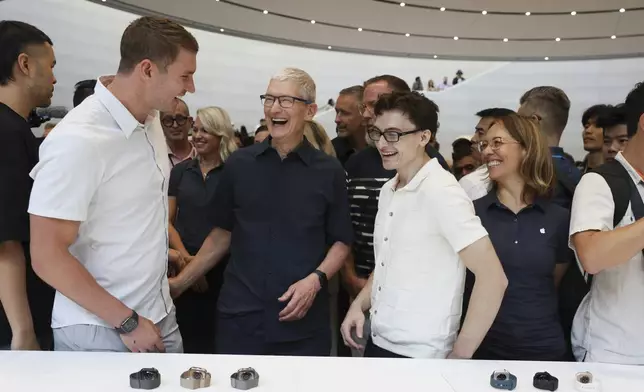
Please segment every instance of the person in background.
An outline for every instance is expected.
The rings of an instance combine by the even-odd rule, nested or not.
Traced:
[[[198,154],[195,158],[181,162],[172,169],[169,182],[169,246],[179,252],[178,268],[179,272],[196,255],[204,241],[213,228],[211,208],[218,208],[213,203],[217,188],[220,182],[226,160],[238,148],[233,141],[233,128],[229,115],[223,109],[216,107],[208,107],[197,110],[193,133],[193,143]],[[215,314],[212,308],[217,302],[220,290],[223,283],[223,274],[226,264],[225,260],[206,274],[206,284],[189,290],[176,300],[177,320],[184,340],[184,352],[189,353],[213,354],[215,350],[214,344],[216,335]]]
[[[254,144],[254,140],[248,133],[247,128],[243,125],[242,125],[239,130],[240,142],[241,142],[243,147],[247,147]]]
[[[234,133],[234,137],[233,139],[238,148],[243,148],[244,146],[242,140],[242,136],[240,132],[239,131],[235,131]]]
[[[168,235],[167,177],[169,170],[166,147],[156,114],[158,110],[171,112],[176,104],[176,97],[194,91],[193,75],[196,71],[197,41],[185,28],[165,18],[140,17],[127,26],[121,40],[121,57],[116,75],[106,88],[107,80],[99,78],[95,93],[66,116],[40,148],[40,161],[31,174],[35,182],[29,206],[32,239],[31,248],[34,271],[57,290],[52,317],[55,349],[61,351],[169,352],[180,353],[183,349],[167,279]]]
[[[97,81],[96,79],[90,79],[86,80],[80,81],[74,86],[73,102],[73,106],[76,107],[82,103],[86,98],[94,94],[95,89]]]
[[[597,123],[598,119],[603,116],[606,111],[610,110],[610,106],[602,104],[600,105],[595,105],[589,108],[583,113],[582,118],[583,134],[582,132],[584,150],[588,153],[584,159],[580,170],[585,173],[600,166],[604,163],[603,154],[603,129]]]
[[[558,311],[557,289],[565,271],[574,257],[568,246],[569,211],[549,200],[556,182],[553,163],[545,138],[535,120],[511,114],[496,119],[479,144],[479,149],[493,185],[491,192],[474,202],[475,211],[488,233],[501,262],[509,283],[498,314],[492,326],[474,356],[475,359],[498,360],[554,361],[565,360],[566,345]],[[466,310],[475,280],[473,274],[467,273],[464,306]]]
[[[456,72],[456,76],[453,78],[452,85],[454,85],[454,86],[461,82],[465,82],[465,78],[463,77],[463,73],[460,69]]]
[[[260,126],[255,132],[254,138],[254,142],[255,144],[262,143],[270,134],[267,126],[263,125],[265,126]]]
[[[427,91],[438,91],[437,86],[436,88],[435,83],[432,78],[428,82]]]
[[[44,125],[43,136],[41,137],[45,138],[48,136],[51,131],[55,128],[56,124],[57,123],[48,123]]]
[[[353,235],[351,225],[344,170],[338,160],[314,148],[303,135],[306,121],[311,121],[317,110],[315,83],[307,72],[295,68],[286,68],[272,78],[261,99],[271,136],[262,143],[239,150],[228,159],[211,208],[215,228],[206,239],[197,255],[171,283],[174,295],[178,296],[209,270],[217,265],[230,248],[230,258],[217,308],[217,352],[223,354],[330,356],[331,338],[327,281],[337,273],[349,253]]]
[[[481,166],[480,154],[471,139],[466,137],[461,137],[452,142],[452,147],[453,151],[452,156],[452,170],[457,180],[460,180],[462,177],[471,173]]]
[[[471,202],[454,177],[426,154],[425,147],[438,126],[438,113],[436,104],[419,94],[415,93],[394,93],[382,96],[375,106],[376,123],[369,129],[369,136],[376,144],[385,168],[398,173],[381,188],[374,234],[375,270],[353,303],[342,325],[342,333],[345,343],[356,349],[363,348],[353,337],[363,338],[364,312],[370,311],[372,332],[365,350],[365,357],[471,358],[485,336],[499,309],[507,283],[503,270],[485,229],[476,215]],[[458,335],[466,267],[477,277],[470,307],[462,329]]]
[[[617,153],[615,160],[605,165],[619,169],[623,183],[614,183],[610,186],[607,178],[593,171],[584,175],[575,192],[570,227],[570,244],[584,270],[593,276],[589,292],[579,306],[573,323],[572,340],[575,358],[579,361],[634,365],[644,365],[644,313],[641,308],[644,295],[644,217],[644,187],[644,83],[640,83],[626,96],[625,105],[628,136],[630,140],[623,152]],[[616,210],[618,202],[613,196],[620,194],[624,195],[624,207],[621,219]]]
[[[38,161],[38,144],[27,121],[30,112],[37,107],[50,106],[56,80],[53,71],[56,62],[52,40],[39,29],[26,23],[15,21],[0,21],[0,143],[2,150],[0,157],[0,349],[27,350],[50,349],[52,344],[51,313],[54,291],[35,275],[31,264],[29,216],[27,212],[32,185],[29,173]]]
[[[340,162],[345,165],[350,156],[356,152],[361,150],[367,145],[366,136],[366,128],[359,108],[362,101],[364,90],[364,86],[357,85],[343,89],[340,93],[335,106],[336,116],[335,118],[337,137],[332,140],[333,146]]]
[[[161,122],[168,147],[168,157],[172,167],[183,161],[193,159],[196,155],[196,151],[189,139],[189,132],[193,125],[193,120],[190,115],[188,106],[181,98],[175,98],[173,111],[160,113]]]
[[[603,129],[603,154],[604,162],[609,162],[614,160],[618,152],[623,152],[629,141],[627,125],[627,115],[625,106],[622,104],[609,107],[597,120],[596,124]]]
[[[446,75],[443,79],[442,83],[438,85],[438,90],[441,91],[442,91],[450,87],[449,81],[447,76]]]
[[[323,126],[317,122],[313,120],[309,121],[306,121],[304,132],[304,135],[312,146],[318,150],[322,151],[331,156],[336,157],[336,153],[333,146],[332,142]]]
[[[423,89],[423,85],[420,77],[418,76],[417,76],[412,86],[412,90],[415,91],[422,91]]]

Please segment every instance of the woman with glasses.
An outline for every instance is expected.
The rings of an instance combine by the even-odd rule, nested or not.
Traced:
[[[211,203],[222,173],[225,161],[237,148],[233,140],[233,127],[228,114],[223,109],[216,107],[209,107],[198,110],[193,130],[193,141],[197,154],[195,158],[177,164],[172,170],[169,183],[169,219],[170,246],[178,255],[176,265],[179,270],[196,254],[213,227],[210,218],[212,216]],[[177,319],[182,333],[185,353],[214,353],[215,313],[214,309],[222,282],[225,263],[220,263],[198,285],[175,300],[177,309]]]
[[[552,158],[546,140],[535,121],[515,114],[495,118],[487,133],[479,143],[479,149],[493,185],[492,190],[484,197],[474,202],[476,212],[488,232],[505,271],[509,284],[497,317],[474,357],[478,359],[548,361],[564,360],[566,346],[558,311],[557,287],[573,255],[568,246],[569,211],[549,200],[556,182]],[[475,278],[468,273],[465,298],[469,298]]]

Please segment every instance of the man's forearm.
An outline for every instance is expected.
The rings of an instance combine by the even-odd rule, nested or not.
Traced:
[[[465,357],[471,357],[478,348],[494,321],[499,310],[507,284],[507,280],[493,275],[487,276],[476,276],[476,278],[466,316],[460,333],[454,345],[453,351]]]
[[[131,310],[97,283],[95,279],[80,262],[65,249],[53,249],[42,246],[38,247],[32,246],[32,263],[34,270],[43,280],[65,296],[114,327],[120,326],[122,322],[132,314]]]
[[[188,256],[189,254],[184,245],[180,236],[178,232],[171,222],[168,227],[169,241],[170,248],[178,251],[183,256]]]
[[[180,283],[182,292],[190,287],[200,278],[217,265],[229,250],[231,239],[231,233],[223,229],[215,228],[209,235],[204,242],[201,248],[193,260],[189,263],[185,267],[176,278]]]
[[[362,312],[365,312],[371,308],[371,295],[373,283],[373,272],[367,281],[367,282],[354,301],[351,306],[358,306]]]
[[[319,265],[318,269],[326,274],[327,278],[330,279],[342,268],[347,257],[350,253],[350,247],[342,242],[335,242],[329,250],[323,262]]]
[[[13,336],[25,335],[34,333],[33,321],[28,301],[26,285],[26,269],[24,251],[21,244],[16,241],[7,241],[0,244],[0,301],[10,325]]]

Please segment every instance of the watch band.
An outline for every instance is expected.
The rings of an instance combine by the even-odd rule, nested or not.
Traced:
[[[137,313],[133,310],[131,315],[122,322],[120,326],[115,328],[115,329],[119,334],[124,335],[129,333],[135,330],[138,326],[139,317]]]
[[[321,287],[321,288],[325,288],[326,287],[328,283],[328,279],[327,275],[323,272],[317,269],[313,272],[313,273],[317,275],[319,279]]]
[[[551,375],[547,372],[539,372],[534,375],[533,382],[533,386],[537,389],[551,391],[556,391],[558,388],[558,384],[559,380],[555,377]]]
[[[184,388],[194,390],[194,389],[205,388],[209,387],[211,383],[211,374],[206,370],[202,368],[196,367],[192,367],[180,375],[180,385]]]
[[[231,375],[231,386],[236,389],[243,390],[248,390],[257,387],[259,383],[259,374],[252,368],[244,368],[239,370]]]
[[[130,387],[134,389],[140,389],[149,390],[154,389],[160,386],[161,382],[161,376],[157,369],[153,368],[144,368],[139,371],[131,374],[130,375]]]

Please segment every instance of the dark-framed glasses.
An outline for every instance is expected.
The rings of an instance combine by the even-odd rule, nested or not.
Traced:
[[[394,143],[399,141],[400,137],[411,134],[424,131],[422,129],[418,129],[409,131],[402,132],[390,130],[384,131],[384,132],[376,128],[370,128],[368,131],[368,136],[372,141],[377,142],[384,136],[384,137],[387,142]]]
[[[261,95],[260,98],[263,106],[268,107],[272,107],[277,99],[279,105],[283,108],[289,108],[294,106],[295,102],[301,102],[305,104],[309,104],[313,103],[312,101],[292,96],[273,96],[268,94],[266,95]]]
[[[167,115],[162,117],[161,121],[162,125],[167,126],[165,127],[170,127],[174,126],[175,121],[178,126],[182,126],[186,124],[190,118],[182,115],[178,115],[174,116]]]
[[[480,141],[477,143],[478,151],[482,153],[489,147],[494,151],[499,150],[503,145],[508,144],[522,144],[517,141],[513,141],[505,140],[500,137],[496,137],[489,141],[485,140]]]

